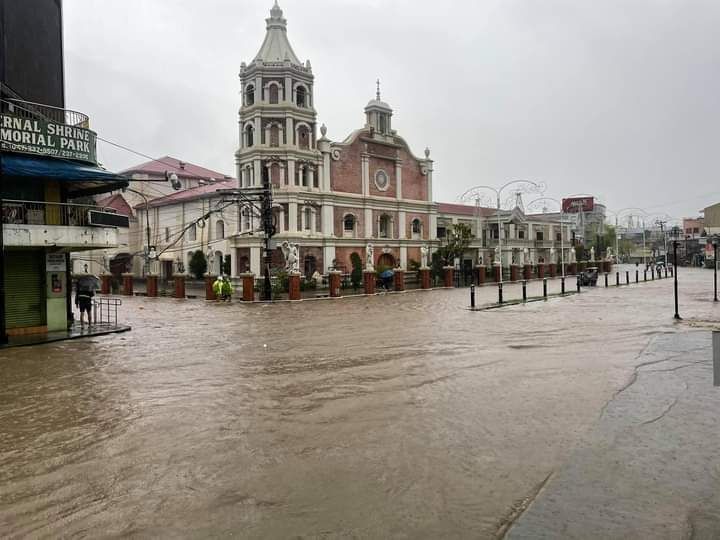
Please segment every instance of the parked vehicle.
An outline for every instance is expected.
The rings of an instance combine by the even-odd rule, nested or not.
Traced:
[[[580,278],[580,282],[581,286],[596,286],[599,272],[597,267],[590,267],[581,273]]]

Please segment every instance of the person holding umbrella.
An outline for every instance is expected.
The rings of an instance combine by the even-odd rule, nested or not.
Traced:
[[[96,291],[99,287],[99,279],[95,276],[88,274],[82,276],[77,280],[76,289],[76,294],[75,303],[80,311],[80,322],[81,326],[84,326],[84,315],[87,311],[88,321],[88,326],[92,325],[92,300]]]
[[[382,286],[386,291],[389,291],[392,284],[393,279],[394,275],[394,271],[389,268],[380,273],[379,276],[381,280]]]

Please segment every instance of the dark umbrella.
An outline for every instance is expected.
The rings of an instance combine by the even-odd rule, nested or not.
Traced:
[[[394,271],[390,269],[387,269],[379,274],[380,279],[389,279],[393,277],[394,275]]]
[[[88,274],[80,276],[77,281],[78,289],[89,290],[95,290],[100,288],[100,281],[97,276]]]

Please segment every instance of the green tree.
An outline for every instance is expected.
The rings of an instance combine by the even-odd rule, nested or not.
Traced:
[[[353,252],[350,257],[352,267],[351,276],[351,282],[354,290],[357,290],[362,282],[362,260],[357,252]]]
[[[189,272],[193,275],[198,279],[202,279],[204,275],[207,271],[207,260],[204,254],[201,250],[196,250],[192,255],[189,264]]]
[[[466,251],[474,237],[471,227],[467,224],[459,223],[453,225],[447,236],[447,243],[441,246],[437,251],[439,257],[444,265],[451,265],[454,263],[455,258],[461,258],[464,252]]]

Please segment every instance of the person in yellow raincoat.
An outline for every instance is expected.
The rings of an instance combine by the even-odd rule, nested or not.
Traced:
[[[221,293],[221,300],[230,302],[232,298],[232,295],[234,291],[233,287],[228,277],[224,275],[222,280]]]
[[[218,300],[222,299],[223,285],[223,276],[219,275],[214,282],[212,286],[213,292],[215,295],[216,300]]]

